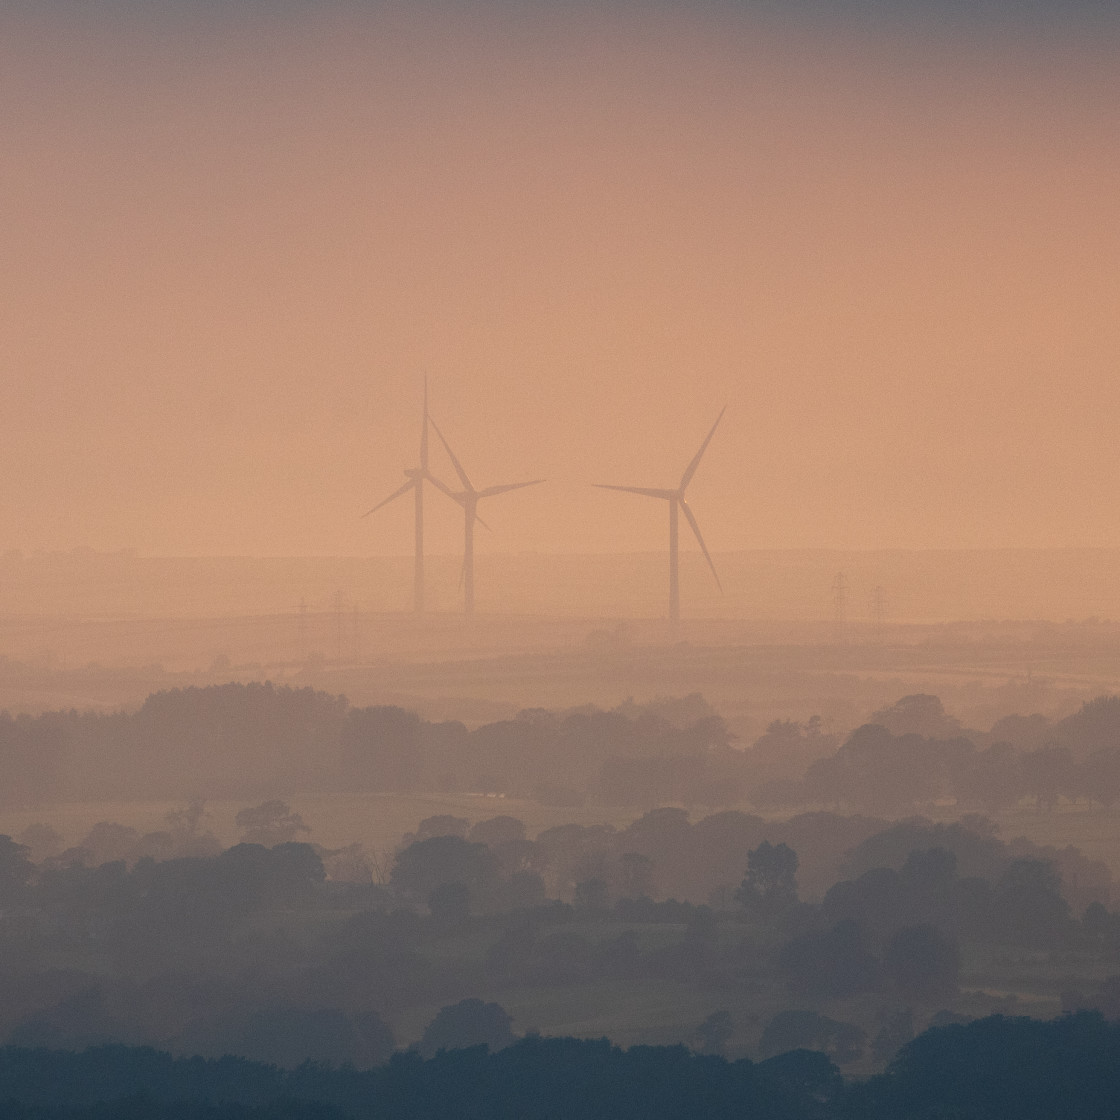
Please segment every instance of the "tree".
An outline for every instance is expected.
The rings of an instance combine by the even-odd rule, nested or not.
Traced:
[[[797,854],[783,842],[773,846],[768,840],[748,853],[748,871],[735,897],[747,909],[770,915],[781,913],[797,902],[796,872],[799,862]]]
[[[252,1060],[292,1069],[306,1062],[333,1063],[353,1062],[358,1057],[358,1037],[353,1023],[340,1011],[325,1009],[306,1010],[294,1007],[267,1007],[252,1013],[246,1022],[239,1039],[233,1043],[232,1052]]]
[[[397,707],[384,706],[352,710],[348,716],[342,736],[342,752],[348,761],[352,777],[363,790],[406,792],[416,787],[423,771],[424,757],[420,718],[417,714]]]
[[[827,999],[842,998],[872,989],[878,980],[879,963],[867,948],[865,934],[857,923],[849,920],[840,922],[826,932],[814,932],[792,939],[779,953],[779,966],[786,976],[791,990],[812,999]]]
[[[472,842],[484,844],[489,847],[497,848],[526,841],[526,827],[522,821],[511,816],[504,815],[485,820],[474,825],[469,831],[468,838]]]
[[[1106,808],[1111,807],[1120,797],[1120,748],[1112,747],[1095,752],[1080,767],[1080,792],[1091,801],[1097,802]]]
[[[903,1007],[886,1016],[872,1043],[872,1054],[876,1061],[887,1063],[900,1049],[914,1038],[914,1019],[912,1007]]]
[[[467,839],[470,828],[470,820],[447,814],[440,814],[423,819],[419,824],[415,833],[405,833],[404,845],[418,841],[438,837],[452,836]],[[476,837],[471,837],[473,842],[486,842]]]
[[[645,855],[634,852],[624,852],[619,859],[619,897],[635,899],[643,896],[648,897],[653,893],[653,861]]]
[[[496,905],[503,910],[516,910],[527,909],[541,905],[545,902],[547,895],[544,882],[540,874],[534,871],[524,870],[515,872],[498,887],[495,897]]]
[[[242,832],[242,842],[270,847],[275,845],[294,841],[300,833],[310,833],[311,829],[305,823],[300,815],[292,810],[286,802],[277,799],[266,801],[259,805],[239,811],[235,818],[235,824]]]
[[[799,779],[813,762],[834,752],[838,744],[836,738],[822,733],[822,722],[819,716],[814,716],[805,724],[792,721],[775,720],[767,726],[765,734],[758,738],[744,755],[754,784]]]
[[[114,1016],[106,1006],[105,991],[98,984],[90,984],[69,994],[52,1006],[25,1015],[10,1032],[9,1043],[18,1046],[41,1048],[79,1050],[108,1043],[135,1043],[134,1030]]]
[[[1052,740],[1069,747],[1083,757],[1100,750],[1120,746],[1120,695],[1104,695],[1084,703],[1080,710],[1060,721],[1052,730]]]
[[[21,832],[18,839],[20,844],[27,849],[26,854],[28,858],[35,862],[40,862],[58,854],[63,849],[63,837],[51,826],[44,823],[35,823],[30,825]]]
[[[765,1057],[801,1049],[820,1050],[840,1064],[846,1064],[861,1058],[866,1037],[865,1032],[854,1024],[837,1021],[810,1010],[787,1009],[774,1016],[764,1030],[758,1047]]]
[[[136,829],[113,822],[103,821],[94,825],[78,847],[88,853],[90,864],[95,866],[120,860],[128,862],[135,859],[135,849],[140,836]]]
[[[353,1019],[357,1041],[355,1063],[360,1069],[381,1065],[388,1061],[394,1050],[395,1042],[392,1030],[376,1011],[368,1010],[357,1013]]]
[[[1020,756],[1011,743],[997,741],[985,751],[975,753],[968,762],[954,773],[952,781],[953,792],[960,805],[978,806],[991,813],[1014,807],[1022,796],[1023,776]]]
[[[913,889],[924,894],[943,892],[949,888],[956,877],[957,869],[957,857],[953,852],[941,847],[925,849],[914,849],[908,855],[901,871],[901,876],[904,882]]]
[[[844,1114],[864,1120],[897,1120],[902,1117],[1014,1118],[1018,1120],[1053,1120],[1057,1117],[1075,1117],[1079,1120],[1109,1120],[1116,1115],[1116,1102],[1120,1097],[1120,1031],[1093,1013],[1083,1012],[1046,1021],[999,1016],[927,1030],[904,1047],[885,1074],[853,1089]]]
[[[884,969],[890,981],[902,999],[912,1004],[935,1005],[951,1001],[957,995],[960,967],[960,953],[956,941],[930,924],[900,929],[889,942],[884,958]]]
[[[425,1029],[419,1045],[420,1053],[427,1058],[434,1057],[438,1051],[460,1049],[485,1045],[493,1052],[510,1045],[514,1040],[509,1014],[497,1003],[486,1003],[476,998],[470,998],[453,1005],[443,1007]]]
[[[398,854],[390,878],[391,885],[403,898],[414,901],[426,901],[438,887],[452,882],[466,887],[475,900],[489,897],[497,882],[497,860],[485,845],[473,843],[455,836],[437,836],[411,844]]]
[[[29,850],[27,846],[15,842],[10,836],[0,834],[0,905],[10,905],[19,901],[23,896],[35,869],[29,858]]]
[[[606,911],[609,903],[608,889],[605,881],[596,877],[581,881],[576,884],[574,902],[576,907],[593,913],[602,913]]]
[[[722,1055],[734,1032],[734,1025],[730,1012],[726,1009],[720,1009],[709,1015],[696,1029],[696,1037],[699,1043],[699,1048],[705,1053]]]
[[[499,816],[480,822],[472,827],[466,837],[472,842],[484,844],[495,854],[505,875],[512,875],[529,867],[534,851],[534,844],[526,838],[526,829],[523,822],[511,816]]]
[[[806,1049],[796,1049],[780,1053],[757,1064],[754,1069],[766,1079],[777,1083],[793,1094],[801,1109],[799,1116],[818,1117],[825,1115],[821,1106],[828,1104],[843,1092],[844,1082],[839,1070],[823,1052]]]
[[[946,713],[941,701],[937,696],[926,694],[913,694],[901,698],[892,705],[874,712],[868,719],[866,723],[882,726],[896,736],[912,734],[932,739],[953,739],[961,734],[961,723]]]
[[[1014,943],[1032,945],[1052,945],[1068,934],[1071,928],[1070,906],[1061,895],[1061,877],[1050,861],[1034,859],[1016,859],[1007,866],[997,886],[993,911],[997,926],[996,932]]]
[[[220,909],[235,912],[253,907],[303,907],[314,899],[317,888],[325,879],[325,871],[320,857],[309,844],[296,842],[284,842],[271,848],[243,843],[228,849],[213,861],[214,883],[223,893],[214,899]],[[193,861],[173,861],[173,863],[156,865],[162,869]]]
[[[446,933],[456,933],[465,928],[468,923],[470,914],[470,891],[462,882],[447,882],[439,885],[429,894],[428,905],[433,922],[439,931]]]
[[[1072,755],[1066,747],[1047,746],[1024,756],[1021,763],[1024,785],[1027,793],[1035,796],[1037,808],[1051,812],[1057,805],[1061,794],[1071,795],[1077,783]]]

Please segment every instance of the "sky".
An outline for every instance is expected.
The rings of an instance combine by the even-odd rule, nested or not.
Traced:
[[[487,502],[481,552],[614,552],[665,547],[665,503],[592,489],[590,482],[673,486],[722,407],[728,409],[688,494],[711,549],[1118,547],[1120,296],[1120,26],[1103,3],[834,3],[409,3],[0,0],[0,549],[134,548],[155,555],[398,555],[411,549],[408,500],[361,519],[416,463],[423,377],[429,377],[432,413],[477,486],[547,477],[548,484]],[[459,508],[430,496],[428,532],[433,551],[454,552],[462,536]],[[451,482],[454,472],[435,449],[433,469]]]

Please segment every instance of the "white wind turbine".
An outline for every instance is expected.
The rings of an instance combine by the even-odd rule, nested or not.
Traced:
[[[712,558],[707,548],[694,515],[685,498],[685,492],[725,412],[726,406],[720,413],[696,454],[686,468],[676,489],[665,489],[596,484],[597,487],[652,497],[668,501],[669,505],[669,620],[674,629],[679,622],[680,614],[679,587],[679,548],[678,511],[683,512],[698,542],[721,592],[722,586]]]
[[[465,518],[465,531],[462,579],[464,590],[464,613],[469,616],[474,615],[474,527],[476,521],[482,522],[477,513],[477,505],[480,500],[518,489],[539,484],[546,480],[540,479],[509,484],[491,486],[480,490],[475,488],[435,422],[431,420],[431,424],[443,445],[454,467],[463,487],[463,491],[455,492],[433,477],[429,476],[434,485],[456,501],[463,507]]]

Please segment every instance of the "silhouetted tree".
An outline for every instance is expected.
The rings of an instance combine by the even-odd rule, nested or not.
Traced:
[[[454,881],[442,883],[433,889],[428,898],[428,905],[434,925],[440,933],[456,933],[462,931],[468,923],[470,915],[470,890],[463,882]]]
[[[720,1009],[709,1015],[696,1029],[696,1036],[701,1050],[705,1053],[722,1055],[735,1030],[730,1012],[726,1009]]]
[[[764,1030],[759,1045],[762,1055],[768,1056],[799,1049],[820,1050],[842,1066],[862,1057],[866,1036],[864,1031],[856,1025],[837,1021],[810,1010],[790,1009],[780,1012],[771,1019]]]
[[[405,792],[416,788],[424,771],[424,755],[420,719],[416,714],[397,707],[387,706],[356,709],[349,712],[342,735],[342,750],[351,778],[359,787],[367,790]]]
[[[498,816],[480,822],[471,827],[467,837],[471,842],[484,844],[493,849],[499,849],[506,845],[520,843],[526,839],[526,831],[524,822],[511,816]]]
[[[996,935],[1016,943],[1045,946],[1055,944],[1068,935],[1071,928],[1070,905],[1061,897],[1061,879],[1051,862],[1034,859],[1017,859],[1008,864],[997,885],[993,908]]]
[[[902,999],[913,1004],[935,1005],[951,1001],[957,995],[960,966],[960,951],[955,941],[930,924],[900,929],[891,939],[884,956],[884,968],[888,978]]]
[[[607,884],[601,878],[591,878],[576,884],[574,902],[577,907],[596,914],[601,914],[605,912],[609,904],[609,900]]]
[[[9,906],[20,903],[25,899],[27,886],[35,870],[29,858],[30,852],[27,846],[14,842],[10,836],[0,834],[0,905]]]
[[[1050,811],[1055,808],[1062,794],[1071,795],[1076,787],[1076,779],[1072,755],[1066,747],[1048,746],[1023,756],[1021,763],[1025,791],[1035,796],[1038,809]]]
[[[485,1045],[493,1052],[510,1045],[514,1040],[510,1016],[499,1004],[471,998],[443,1008],[427,1026],[419,1044],[420,1053],[426,1057],[434,1056],[438,1050],[453,1050]]]
[[[868,947],[866,937],[861,927],[854,921],[842,921],[827,931],[809,933],[793,939],[784,946],[779,955],[779,965],[793,992],[815,999],[842,998],[872,989],[878,983],[879,963]]]
[[[451,883],[457,883],[465,887],[476,900],[488,899],[497,884],[497,861],[487,847],[453,836],[436,836],[410,845],[399,853],[390,876],[390,884],[403,898],[419,901],[427,900],[438,887]]]
[[[784,843],[773,845],[767,840],[749,853],[747,873],[735,897],[737,901],[749,910],[768,915],[779,914],[797,902],[796,874],[799,862],[797,854]]]
[[[287,1068],[294,1068],[308,1062],[341,1064],[354,1062],[358,1056],[358,1036],[353,1023],[340,1011],[331,1009],[304,1010],[300,1007],[264,1007],[249,1016],[238,1038],[230,1047],[231,1052],[252,1060]]]
[[[909,1007],[903,1007],[888,1013],[880,1028],[876,1033],[872,1043],[872,1055],[878,1062],[886,1062],[893,1058],[900,1048],[912,1040],[915,1034],[913,1010]]]
[[[235,818],[236,827],[242,832],[242,843],[259,844],[268,847],[294,841],[302,833],[310,833],[310,827],[306,825],[301,816],[282,800],[275,799],[264,802],[259,805],[239,811]]]
[[[961,723],[946,713],[940,699],[936,696],[925,694],[913,694],[901,698],[893,704],[875,712],[867,719],[867,723],[885,727],[893,736],[915,735],[930,739],[953,739],[961,734]]]

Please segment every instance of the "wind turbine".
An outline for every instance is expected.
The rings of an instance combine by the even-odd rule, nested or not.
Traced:
[[[424,574],[424,480],[431,482],[446,493],[446,488],[429,472],[428,426],[429,422],[427,378],[424,379],[424,395],[423,420],[420,447],[420,466],[403,471],[408,479],[406,483],[363,515],[367,517],[410,491],[414,491],[415,523],[414,570],[414,613],[419,616],[423,614],[425,585]]]
[[[463,491],[455,492],[433,477],[429,476],[434,484],[463,507],[465,518],[465,537],[462,576],[464,591],[464,611],[467,616],[474,616],[474,527],[476,521],[482,522],[477,513],[477,505],[480,500],[518,489],[543,483],[543,479],[493,486],[479,490],[474,487],[458,459],[450,447],[435,421],[431,420],[431,424],[443,445],[454,467],[463,487]]]
[[[662,499],[669,502],[669,621],[674,628],[678,625],[680,616],[678,548],[679,544],[678,521],[678,511],[683,512],[698,542],[721,592],[722,588],[715,566],[706,546],[695,517],[685,498],[685,492],[725,412],[726,406],[721,412],[695,455],[686,468],[677,489],[661,489],[600,484],[594,484],[598,487]]]

